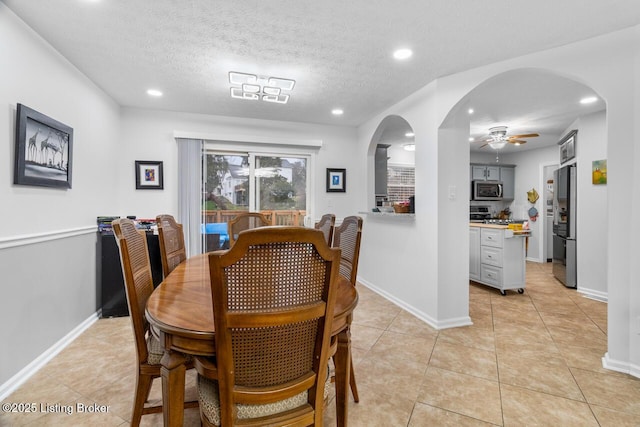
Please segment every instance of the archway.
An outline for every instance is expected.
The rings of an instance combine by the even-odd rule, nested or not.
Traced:
[[[464,146],[458,139],[487,134],[490,127],[501,125],[518,134],[538,133],[539,137],[529,139],[524,146],[517,147],[507,144],[507,148],[499,153],[499,163],[515,164],[516,184],[514,199],[503,203],[510,207],[517,219],[529,219],[526,213],[532,205],[541,213],[538,221],[532,224],[534,237],[530,238],[528,260],[535,262],[545,262],[544,250],[546,226],[552,219],[547,217],[546,199],[541,198],[537,205],[529,203],[526,196],[528,190],[537,189],[542,194],[548,178],[544,171],[551,166],[560,164],[558,143],[564,135],[573,129],[579,129],[575,161],[578,171],[578,272],[578,292],[596,299],[607,300],[607,272],[606,245],[607,237],[606,220],[606,188],[593,186],[591,182],[591,161],[607,158],[606,138],[607,130],[606,102],[590,87],[570,76],[535,68],[514,69],[488,78],[466,93],[447,114],[439,129],[439,146],[445,154],[451,149],[443,144],[455,142],[459,151]],[[496,151],[487,148],[479,149],[480,144],[467,142],[470,157],[460,156],[457,171],[469,170],[468,162],[495,163]],[[580,98],[594,95],[599,99],[593,104],[580,105]],[[448,137],[453,131],[457,132],[455,138]]]
[[[414,154],[415,148],[415,140],[412,127],[404,118],[396,115],[389,115],[381,121],[373,135],[368,150],[369,166],[371,171],[368,175],[375,185],[367,187],[373,189],[373,194],[368,197],[372,206],[379,208],[391,206],[398,203],[407,203],[415,194],[415,158]]]

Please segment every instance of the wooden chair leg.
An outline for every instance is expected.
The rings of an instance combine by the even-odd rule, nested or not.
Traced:
[[[350,386],[355,403],[359,402],[359,398],[356,381],[354,373],[353,361],[351,355],[350,356]]]
[[[152,382],[152,377],[147,375],[142,375],[139,373],[137,377],[136,384],[136,389],[134,401],[133,411],[131,421],[131,426],[135,427],[139,426],[143,412],[144,404],[147,400],[151,388]]]

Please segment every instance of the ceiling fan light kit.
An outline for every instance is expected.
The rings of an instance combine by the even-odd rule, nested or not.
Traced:
[[[530,138],[540,136],[536,133],[515,135],[507,136],[507,126],[494,126],[489,129],[489,137],[479,142],[483,142],[486,143],[479,148],[482,148],[488,145],[495,150],[499,150],[505,147],[507,143],[510,143],[518,146],[526,143],[526,141],[520,138]]]
[[[502,140],[500,141],[490,141],[488,144],[491,148],[496,149],[496,150],[504,148],[507,142],[506,140]]]

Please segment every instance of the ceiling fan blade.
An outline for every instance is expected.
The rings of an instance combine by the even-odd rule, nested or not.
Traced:
[[[513,139],[509,139],[508,142],[512,144],[519,145],[525,144],[528,141],[523,140]]]
[[[508,138],[509,140],[514,139],[526,138],[537,137],[540,135],[536,133],[531,133],[533,134],[526,134],[514,135],[508,136]]]
[[[480,149],[484,148],[486,146],[490,144],[486,143],[484,144],[481,146],[480,145]]]

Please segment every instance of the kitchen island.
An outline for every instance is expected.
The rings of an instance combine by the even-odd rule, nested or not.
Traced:
[[[506,225],[475,223],[470,223],[469,276],[470,280],[496,288],[500,291],[502,295],[506,295],[506,290],[516,289],[519,293],[524,293],[526,268],[525,253],[525,240],[530,234],[530,230],[515,230]]]

